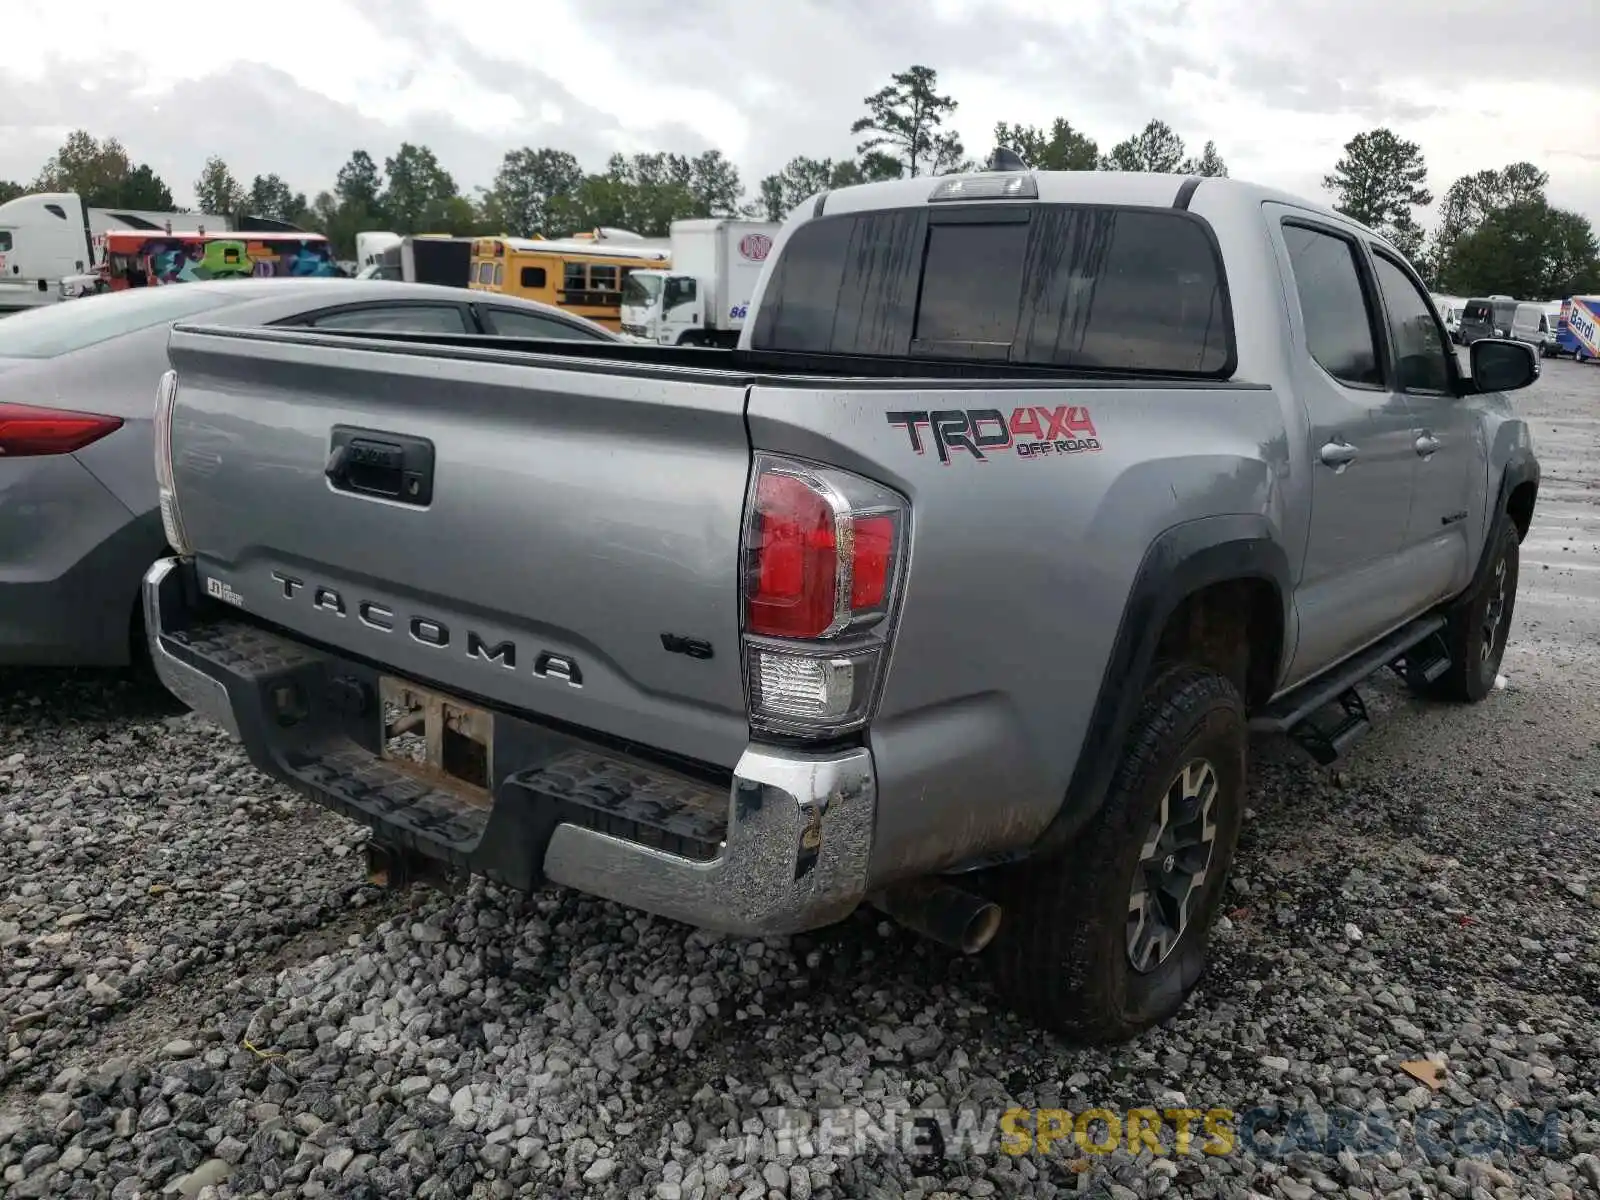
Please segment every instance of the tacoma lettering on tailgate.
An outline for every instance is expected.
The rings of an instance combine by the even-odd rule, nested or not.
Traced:
[[[402,621],[389,606],[367,599],[349,598],[332,587],[319,584],[311,588],[308,597],[313,608],[341,618],[353,614],[368,628],[390,634],[402,629],[417,643],[442,649],[455,645],[467,658],[515,671],[521,651],[515,641],[503,639],[492,642],[476,631],[468,628],[459,642],[455,641],[449,627],[443,621],[424,615],[411,615]],[[581,668],[570,656],[543,650],[533,656],[531,672],[536,676],[566,683],[573,687],[583,687]],[[307,590],[305,581],[274,570],[271,577],[280,586],[282,598],[292,601]]]

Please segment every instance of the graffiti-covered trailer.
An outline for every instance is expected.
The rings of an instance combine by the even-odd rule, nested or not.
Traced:
[[[111,290],[226,278],[339,276],[343,274],[325,237],[308,233],[164,232],[116,231],[95,238],[101,282]]]

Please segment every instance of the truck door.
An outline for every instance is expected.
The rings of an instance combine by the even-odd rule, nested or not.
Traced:
[[[1416,461],[1412,416],[1403,397],[1388,386],[1378,330],[1382,315],[1367,261],[1357,240],[1346,229],[1285,206],[1267,205],[1285,279],[1297,385],[1309,419],[1310,436],[1303,467],[1311,484],[1312,506],[1304,562],[1296,596],[1301,632],[1288,683],[1299,681],[1371,643],[1410,616],[1405,577],[1405,539]]]
[[[1445,598],[1468,585],[1472,565],[1469,550],[1485,507],[1486,472],[1472,470],[1479,453],[1474,442],[1474,412],[1455,392],[1454,354],[1435,313],[1408,268],[1385,249],[1371,245],[1374,273],[1385,311],[1395,396],[1411,413],[1415,476],[1405,538],[1407,573],[1420,606]]]

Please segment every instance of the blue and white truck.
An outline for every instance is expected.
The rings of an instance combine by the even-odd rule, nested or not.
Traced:
[[[1556,340],[1557,354],[1571,354],[1580,361],[1600,359],[1600,296],[1571,297],[1563,302]]]

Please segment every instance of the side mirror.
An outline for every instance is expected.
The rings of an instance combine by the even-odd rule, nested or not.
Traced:
[[[1526,388],[1539,377],[1541,369],[1538,357],[1531,346],[1519,341],[1482,339],[1473,343],[1469,351],[1472,377],[1472,391],[1479,393],[1503,392]]]

